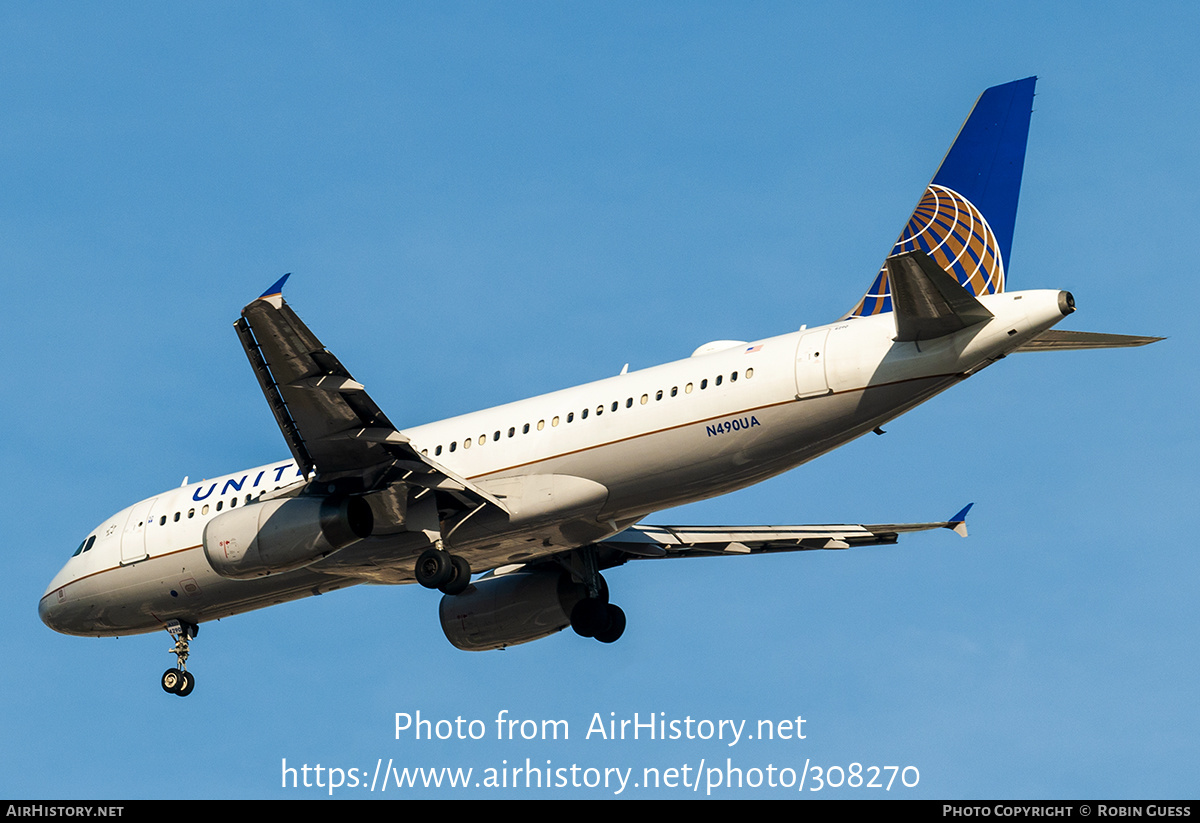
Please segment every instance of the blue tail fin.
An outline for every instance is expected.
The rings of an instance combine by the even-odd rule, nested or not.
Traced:
[[[1003,293],[1013,234],[1036,78],[1031,77],[988,89],[981,95],[907,223],[889,256],[916,250],[923,251],[974,295]],[[886,262],[868,292],[847,316],[868,316],[893,310]]]

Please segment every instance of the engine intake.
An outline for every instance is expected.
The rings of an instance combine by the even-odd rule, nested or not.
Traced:
[[[203,536],[204,551],[212,568],[222,576],[235,579],[249,579],[282,573],[304,567],[369,536],[374,528],[370,505],[361,497],[324,498],[316,497],[298,497],[253,503],[217,516],[206,525]]]

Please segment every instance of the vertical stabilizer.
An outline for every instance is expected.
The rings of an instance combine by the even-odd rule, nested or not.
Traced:
[[[1013,234],[1036,78],[1032,77],[987,89],[982,93],[888,256],[913,251],[923,251],[974,296],[1003,292]],[[866,316],[892,311],[892,295],[885,263],[867,293],[848,316]]]

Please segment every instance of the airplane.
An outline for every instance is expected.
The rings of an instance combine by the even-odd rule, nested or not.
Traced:
[[[622,637],[626,616],[612,601],[602,572],[634,560],[829,550],[896,543],[900,534],[946,527],[966,537],[966,507],[945,521],[870,525],[746,526],[642,525],[654,511],[724,494],[782,474],[873,430],[1014,352],[1142,346],[1162,338],[1055,330],[1054,326],[1075,310],[1074,297],[1064,290],[1005,291],[1036,77],[989,88],[980,96],[864,297],[837,322],[752,341],[718,340],[704,344],[684,359],[421,426],[398,429],[281,295],[286,275],[243,309],[234,327],[291,454],[291,459],[181,486],[133,504],[97,525],[52,580],[38,605],[42,622],[60,633],[98,637],[169,631],[177,663],[160,678],[165,692],[186,697],[196,684],[186,662],[200,623],[359,584],[416,584],[441,591],[439,618],[448,641],[464,651],[500,649],[549,636],[566,628],[608,644]]]

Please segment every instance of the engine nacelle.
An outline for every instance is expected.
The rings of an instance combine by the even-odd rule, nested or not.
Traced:
[[[203,546],[210,565],[221,576],[237,579],[249,579],[281,573],[304,567],[369,536],[374,528],[371,507],[360,497],[331,498],[297,497],[253,503],[224,513],[212,519],[203,530]]]
[[[570,625],[570,613],[575,604],[587,596],[586,588],[580,583],[574,583],[568,573],[556,571],[535,571],[531,572],[517,572],[476,581],[461,594],[443,596],[439,609],[441,625],[448,640],[459,649],[470,651],[500,649],[546,637]]]

